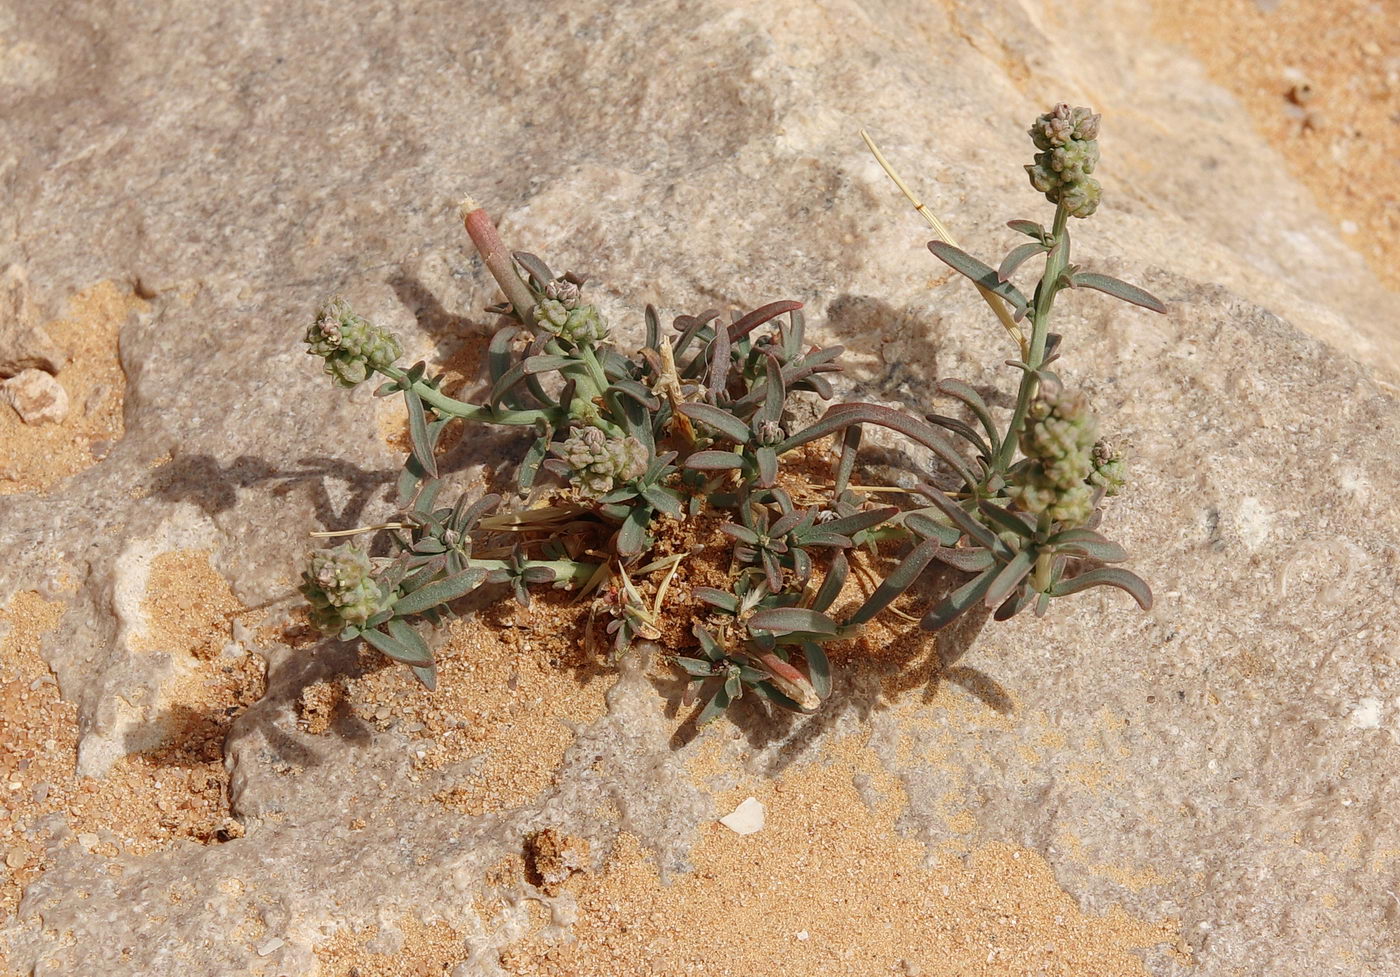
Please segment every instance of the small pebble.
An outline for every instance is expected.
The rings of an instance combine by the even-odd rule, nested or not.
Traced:
[[[31,368],[22,371],[0,384],[0,394],[15,410],[26,425],[39,425],[49,423],[60,423],[67,417],[69,410],[69,399],[67,393],[59,382],[47,372]]]
[[[259,956],[264,957],[269,955],[282,947],[286,943],[281,937],[275,937],[268,941],[258,948],[257,952]]]
[[[90,851],[96,847],[100,842],[99,836],[95,833],[88,832],[79,834],[77,839],[79,844]]]
[[[28,854],[16,849],[8,853],[5,858],[5,865],[12,870],[17,870],[22,868],[28,863]]]
[[[753,797],[748,797],[731,813],[720,819],[720,823],[741,835],[748,835],[763,829],[765,821],[765,809],[763,804]]]

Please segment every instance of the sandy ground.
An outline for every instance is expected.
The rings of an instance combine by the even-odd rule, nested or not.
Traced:
[[[1204,63],[1212,80],[1233,92],[1249,111],[1257,127],[1286,158],[1292,173],[1335,219],[1346,240],[1363,255],[1377,278],[1393,290],[1400,290],[1400,0],[1158,0],[1158,21],[1163,35],[1182,44]]]

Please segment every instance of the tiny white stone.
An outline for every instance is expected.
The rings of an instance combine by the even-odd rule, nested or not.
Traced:
[[[275,937],[268,941],[258,948],[257,952],[259,956],[264,957],[269,955],[282,947],[286,943],[281,937]]]
[[[751,796],[738,805],[734,811],[720,819],[720,823],[741,835],[748,835],[763,829],[765,822],[765,806],[755,798]]]
[[[795,934],[795,938],[799,941],[805,941],[810,938],[809,934],[806,930],[802,930]]]
[[[1380,699],[1372,697],[1361,698],[1351,715],[1350,720],[1352,727],[1359,729],[1377,729],[1380,725],[1382,703]]]

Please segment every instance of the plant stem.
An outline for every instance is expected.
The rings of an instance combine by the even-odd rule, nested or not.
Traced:
[[[535,325],[533,310],[537,302],[537,297],[516,271],[513,260],[502,241],[498,231],[487,212],[469,197],[461,201],[460,210],[465,228],[484,263],[495,279],[520,320],[527,325]]]
[[[1066,227],[1069,213],[1066,203],[1058,202],[1050,238],[1054,241],[1047,256],[1044,272],[1035,293],[1030,348],[1025,364],[1027,368],[1022,377],[1014,410],[993,469],[999,474],[1004,474],[1014,455],[1029,406],[1038,389],[1038,372],[1044,362],[1049,320],[1055,295],[1059,287],[1059,279],[1068,263],[1069,253],[1069,238]]]
[[[556,425],[564,421],[564,412],[555,408],[519,410],[495,409],[463,402],[447,396],[439,390],[420,380],[411,385],[411,389],[422,401],[441,413],[472,422],[508,425],[531,425],[540,419]],[[394,366],[376,368],[378,372],[392,380],[402,381],[406,375],[404,371]]]
[[[942,241],[954,247],[959,247],[947,228],[912,191],[891,165],[866,131],[861,128],[860,135],[877,162],[908,200],[916,212],[922,216]],[[1028,354],[1026,342],[1019,326],[1014,320],[1006,303],[987,288],[979,284],[976,288],[1008,333],[1016,342],[1023,357]]]
[[[564,582],[575,584],[588,580],[595,572],[598,565],[567,560],[544,561],[536,560],[527,560],[517,566],[521,569],[538,568],[546,568],[555,572],[555,583]],[[489,571],[511,568],[511,564],[503,560],[481,559],[472,559],[469,566]]]

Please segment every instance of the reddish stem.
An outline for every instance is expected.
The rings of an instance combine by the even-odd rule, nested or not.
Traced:
[[[512,257],[502,241],[497,228],[484,208],[478,207],[469,200],[463,203],[462,216],[465,228],[484,263],[495,279],[520,319],[527,324],[534,325],[533,309],[537,302],[537,297],[517,273]]]

